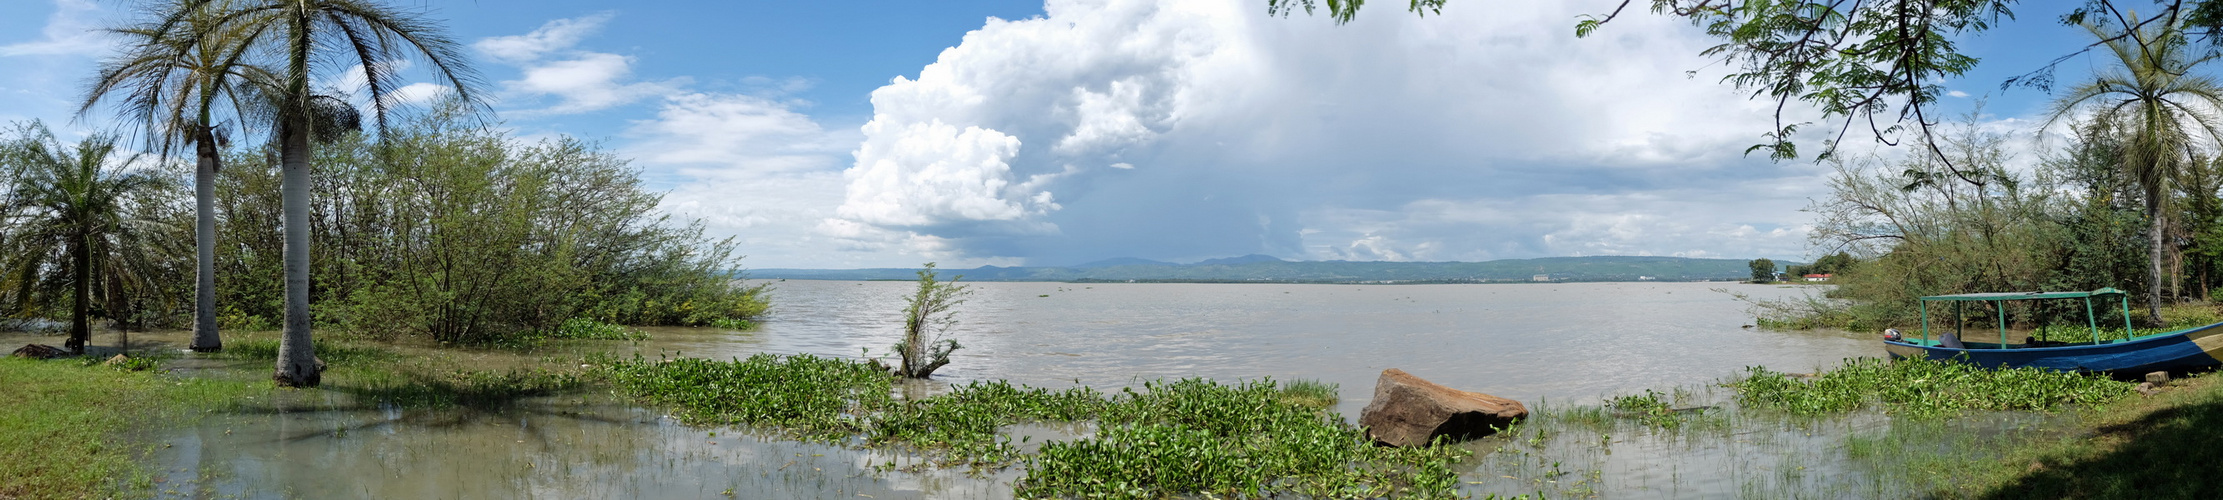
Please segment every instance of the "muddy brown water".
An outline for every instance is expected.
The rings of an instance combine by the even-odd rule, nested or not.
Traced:
[[[1344,418],[1355,420],[1381,370],[1396,367],[1443,384],[1548,405],[1592,403],[1614,395],[1707,384],[1752,366],[1808,372],[1848,357],[1882,355],[1874,334],[1843,332],[1779,332],[1750,329],[1746,305],[1714,289],[1727,288],[1761,298],[1796,296],[1817,289],[1716,283],[1623,283],[1430,285],[1133,284],[977,283],[975,295],[960,308],[957,340],[965,346],[928,389],[994,378],[1055,389],[1080,384],[1109,389],[1161,378],[1203,377],[1221,380],[1309,378],[1340,385]],[[596,396],[535,399],[495,411],[374,409],[289,411],[282,408],[348,407],[324,391],[291,391],[269,411],[207,417],[202,424],[159,437],[162,496],[206,498],[773,498],[1004,498],[1020,471],[881,471],[916,461],[904,454],[784,441],[735,429],[686,427],[657,412]],[[1813,428],[1777,428],[1709,441],[1678,434],[1639,433],[1606,438],[1611,454],[1560,446],[1561,460],[1524,461],[1501,451],[1471,459],[1463,483],[1469,493],[1551,491],[1617,497],[1702,497],[1749,494],[1754,482],[1738,465],[1808,453]],[[896,338],[908,282],[775,281],[774,310],[756,331],[651,327],[651,341],[606,343],[621,353],[725,358],[770,353],[848,357],[883,355]],[[141,348],[176,348],[186,340],[181,332],[133,333]],[[1085,430],[1020,428],[1015,432],[1051,440]],[[1825,457],[1807,459],[1826,469],[1843,469]],[[504,364],[501,353],[487,353],[483,366]],[[1503,443],[1479,442],[1471,445],[1488,453]],[[1824,437],[1860,430],[1856,422]],[[0,335],[11,346],[28,336]],[[1600,477],[1571,487],[1584,473]],[[1754,446],[1753,435],[1776,436]],[[191,367],[191,355],[172,364]]]

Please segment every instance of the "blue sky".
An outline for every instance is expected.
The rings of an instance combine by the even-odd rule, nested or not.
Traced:
[[[1340,28],[1317,17],[1268,18],[1262,0],[1078,0],[966,2],[892,2],[397,0],[395,5],[428,10],[470,47],[502,123],[527,139],[567,135],[588,139],[631,159],[667,197],[664,209],[740,239],[750,267],[819,267],[1056,265],[1127,256],[1182,261],[1260,252],[1290,259],[1469,260],[1578,255],[1676,255],[1697,257],[1809,259],[1807,200],[1825,195],[1826,166],[1742,157],[1769,124],[1769,108],[1715,81],[1725,70],[1696,54],[1710,43],[1686,24],[1650,15],[1625,16],[1589,40],[1570,36],[1574,15],[1608,9],[1618,2],[1453,3],[1439,16],[1416,18],[1385,2]],[[80,135],[107,125],[100,117],[69,123],[80,84],[111,46],[88,29],[130,18],[126,1],[17,0],[0,4],[0,121],[40,118]],[[1963,45],[1985,64],[1951,87],[1953,112],[1988,96],[1985,120],[2006,130],[2026,129],[2049,97],[2031,89],[1999,90],[1999,82],[2087,44],[2081,31],[2054,22],[2067,3],[2021,6],[2023,19]],[[2063,81],[2090,74],[2091,60],[2081,56],[2060,67]]]

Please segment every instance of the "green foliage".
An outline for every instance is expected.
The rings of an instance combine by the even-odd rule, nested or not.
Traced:
[[[104,317],[130,327],[160,320],[178,309],[178,278],[190,276],[189,262],[182,259],[181,225],[172,224],[184,210],[175,200],[177,182],[150,157],[120,151],[117,137],[98,134],[67,146],[41,124],[32,121],[0,134],[0,171],[9,174],[0,190],[0,311],[15,317],[51,317],[67,315],[72,319],[72,349],[84,343],[92,316]]]
[[[1679,411],[1672,406],[1676,398],[1674,394],[1647,389],[1641,394],[1622,396],[1607,399],[1606,406],[1616,411],[1619,416],[1635,419],[1648,425],[1670,429],[1679,428],[1683,423],[1682,415],[1687,411],[1703,411],[1703,408]]]
[[[1751,280],[1757,282],[1770,282],[1775,280],[1775,275],[1777,266],[1772,260],[1763,258],[1753,260],[1748,263],[1751,273]]]
[[[1324,410],[1332,409],[1340,403],[1339,385],[1310,379],[1295,379],[1282,383],[1282,403]]]
[[[1857,259],[1853,257],[1848,253],[1840,251],[1834,254],[1823,256],[1810,265],[1791,265],[1786,268],[1786,274],[1792,277],[1802,277],[1809,274],[1836,275],[1844,272],[1857,263]]]
[[[948,334],[956,324],[954,308],[963,303],[971,292],[967,286],[955,283],[963,276],[952,277],[948,282],[939,282],[934,263],[928,262],[918,272],[918,289],[908,300],[905,312],[905,323],[902,339],[891,348],[901,356],[901,364],[897,372],[901,376],[913,378],[929,378],[932,373],[950,362],[949,354],[963,347]]]
[[[522,145],[492,128],[465,128],[444,112],[404,120],[377,145],[355,136],[318,150],[319,175],[313,197],[317,322],[369,337],[418,336],[454,343],[497,344],[532,333],[562,330],[563,321],[583,319],[610,324],[695,326],[756,317],[766,311],[765,287],[736,285],[732,271],[739,266],[732,241],[708,241],[699,225],[677,225],[655,210],[661,196],[644,190],[636,172],[619,159],[569,139]],[[278,228],[278,175],[267,155],[235,154],[219,179],[217,207],[220,216],[219,299],[228,316],[245,323],[283,316],[282,241]]]
[[[2144,280],[2136,203],[2123,196],[2137,192],[2113,165],[2117,131],[2100,123],[2083,128],[2067,154],[2048,159],[2033,176],[2008,171],[2004,136],[1979,131],[1972,117],[1938,140],[1968,176],[1954,174],[1935,159],[1922,155],[1890,163],[1873,157],[1838,162],[1831,195],[1807,209],[1818,214],[1814,237],[1817,244],[1849,249],[1852,254],[1870,256],[1856,261],[1836,279],[1827,300],[1811,297],[1762,307],[1761,318],[1785,326],[1839,326],[1861,329],[1920,328],[1917,297],[1960,293],[2047,290],[2090,290],[2104,287],[2133,288]],[[2009,307],[2010,323],[2024,326],[2085,323],[2082,303],[2048,301]]]
[[[1921,417],[1946,417],[1973,410],[2021,411],[2056,411],[2069,406],[2092,407],[2109,403],[2131,394],[2131,384],[2096,375],[2055,372],[2036,368],[1993,369],[1960,362],[1912,359],[1894,361],[1875,358],[1851,358],[1837,368],[1810,378],[1772,371],[1762,367],[1749,367],[1747,376],[1727,384],[1739,393],[1739,402],[1747,407],[1775,409],[1799,415],[1837,414],[1875,406],[1892,413]]]
[[[1224,385],[1201,379],[1150,382],[1109,397],[1085,386],[1056,391],[995,381],[969,383],[937,396],[899,400],[890,395],[893,379],[875,364],[815,357],[762,355],[724,362],[687,358],[601,362],[618,390],[646,401],[672,406],[684,421],[701,424],[743,424],[812,441],[905,447],[934,454],[939,464],[990,467],[1024,464],[1028,470],[1015,486],[1020,497],[1072,496],[1079,497],[1152,498],[1190,494],[1259,496],[1293,494],[1322,498],[1364,498],[1388,496],[1449,497],[1458,477],[1450,467],[1469,453],[1462,448],[1443,445],[1408,449],[1377,447],[1337,415],[1290,400],[1292,394],[1318,393],[1324,384],[1279,385],[1267,380]],[[1031,422],[1093,422],[1098,431],[1094,436],[1045,442],[1036,454],[1022,453],[1002,431],[1006,426]]]
[[[2120,20],[2125,26],[2113,29],[2097,24],[2084,24],[2091,36],[2110,50],[2113,65],[2067,91],[2054,102],[2047,124],[2077,115],[2120,127],[2125,136],[2119,143],[2114,163],[2143,196],[2149,227],[2147,302],[2150,320],[2158,321],[2165,277],[2165,263],[2171,258],[2170,230],[2172,189],[2191,172],[2198,172],[2205,161],[2198,150],[2215,141],[2223,141],[2222,125],[2210,110],[2223,105],[2223,83],[2199,74],[2198,67],[2218,58],[2213,51],[2202,52],[2190,45],[2179,10],[2168,10],[2153,22],[2143,22],[2135,12]],[[2193,193],[2193,198],[2213,197],[2212,185],[2208,193]]]
[[[722,329],[737,330],[751,330],[759,326],[756,322],[748,320],[735,318],[716,318],[711,321],[709,326]]]
[[[865,428],[864,416],[873,409],[889,407],[891,382],[886,373],[870,365],[809,355],[781,356],[760,353],[745,360],[725,362],[693,358],[676,358],[651,361],[640,359],[607,364],[612,382],[621,390],[651,403],[676,407],[680,418],[691,423],[738,424],[780,429],[803,439],[832,441],[861,433]]]
[[[619,325],[605,323],[583,318],[573,318],[564,322],[555,329],[546,331],[541,335],[547,338],[562,339],[632,340],[647,340],[649,335],[638,330]]]

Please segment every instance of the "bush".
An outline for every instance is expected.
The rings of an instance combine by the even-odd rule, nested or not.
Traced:
[[[935,371],[949,362],[949,354],[963,347],[955,340],[947,335],[956,323],[953,308],[963,303],[970,290],[966,286],[955,283],[962,275],[945,282],[938,281],[934,263],[928,262],[918,273],[918,291],[908,300],[903,338],[893,348],[901,357],[901,364],[896,373],[911,378],[928,378]]]
[[[733,241],[705,239],[700,224],[679,224],[658,212],[661,195],[645,190],[636,170],[617,157],[568,138],[525,145],[491,127],[469,128],[439,112],[404,121],[376,144],[358,137],[316,150],[318,171],[313,197],[316,322],[372,337],[411,335],[447,342],[484,344],[541,331],[557,331],[575,317],[611,324],[696,326],[758,317],[768,308],[764,287],[738,285]],[[219,178],[219,300],[236,327],[252,327],[283,315],[277,174],[270,155],[235,152]]]

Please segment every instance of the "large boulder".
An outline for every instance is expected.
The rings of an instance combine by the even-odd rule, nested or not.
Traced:
[[[1514,423],[1526,417],[1528,412],[1520,402],[1480,393],[1458,390],[1430,382],[1395,368],[1384,370],[1378,380],[1372,402],[1362,410],[1359,422],[1377,443],[1401,447],[1426,445],[1438,436],[1451,436],[1454,441],[1486,436]]]

